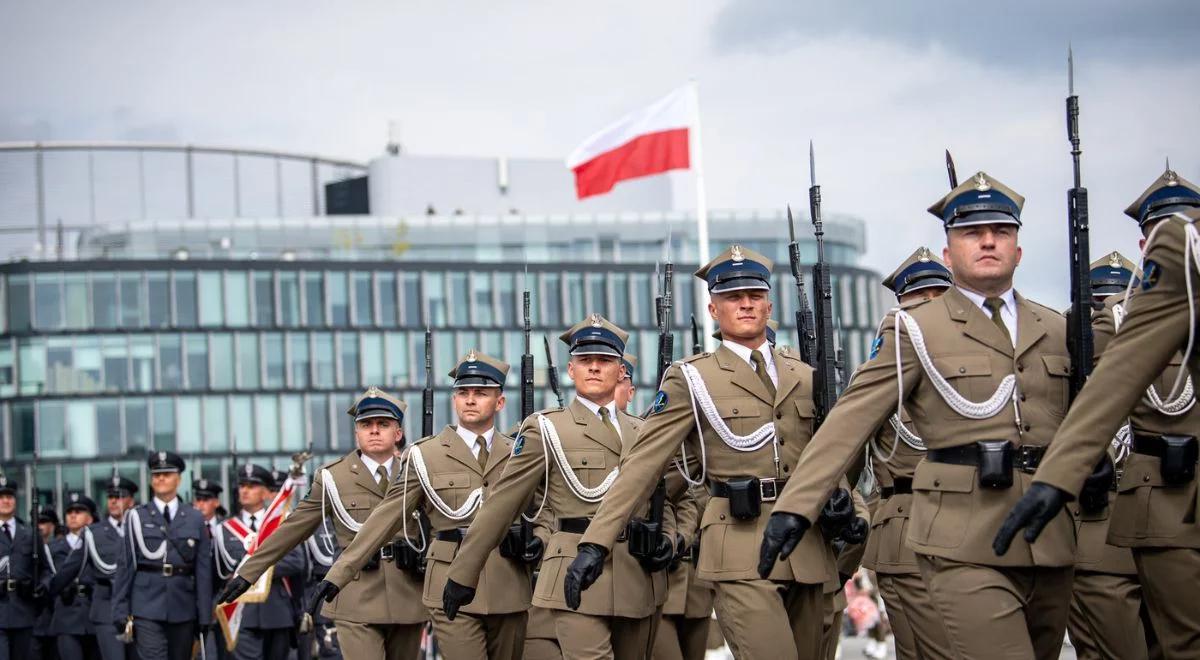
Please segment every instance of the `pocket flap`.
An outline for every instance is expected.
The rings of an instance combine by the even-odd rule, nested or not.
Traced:
[[[469,473],[465,472],[442,473],[430,475],[430,481],[436,491],[445,488],[464,488],[470,486],[470,478]]]
[[[1044,355],[1043,359],[1047,372],[1053,376],[1070,377],[1070,360],[1068,356]]]
[[[727,419],[731,418],[752,417],[758,416],[760,412],[759,404],[756,400],[749,398],[724,398],[722,399],[714,399],[714,404],[717,409],[720,416]]]
[[[806,419],[813,418],[815,415],[815,403],[810,399],[798,399],[795,403],[799,417]]]
[[[596,468],[606,468],[606,452],[602,450],[587,450],[585,451],[571,451],[567,452],[567,457],[569,464],[573,469]]]
[[[935,358],[934,363],[937,370],[943,377],[948,378],[975,376],[987,376],[992,374],[991,362],[989,357],[984,355],[965,355],[963,356],[947,356]]]
[[[1118,487],[1118,492],[1128,492],[1143,487],[1162,487],[1164,483],[1161,476],[1160,459],[1134,453],[1127,458]]]
[[[878,509],[872,517],[872,527],[881,525],[888,520],[895,518],[902,518],[910,515],[912,506],[912,496],[909,494],[899,494],[887,499],[884,503],[882,507]]]
[[[453,542],[434,539],[430,544],[428,552],[428,559],[451,563],[455,556],[457,550],[458,544]]]
[[[973,466],[942,463],[937,463],[926,460],[920,463],[915,473],[913,485],[913,490],[968,493],[974,490],[977,479],[976,474],[977,468]]]

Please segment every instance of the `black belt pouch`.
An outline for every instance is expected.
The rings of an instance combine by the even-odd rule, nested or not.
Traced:
[[[1009,489],[1013,484],[1013,446],[1007,441],[979,441],[975,443],[978,450],[978,476],[980,487],[994,489]]]
[[[1160,465],[1161,475],[1165,484],[1169,486],[1177,486],[1189,483],[1195,478],[1195,472],[1198,456],[1198,447],[1197,440],[1194,436],[1162,435],[1163,448]]]
[[[510,526],[502,540],[499,546],[500,555],[505,558],[516,560],[522,559],[525,551],[526,544],[523,531],[523,525],[518,523]]]
[[[757,519],[761,513],[761,495],[760,482],[758,478],[735,479],[726,482],[729,493],[730,514],[737,520],[750,520]]]

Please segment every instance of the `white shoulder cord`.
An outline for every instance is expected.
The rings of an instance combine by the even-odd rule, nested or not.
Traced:
[[[139,514],[136,508],[128,510],[128,516],[131,518],[129,522],[127,531],[132,532],[133,539],[137,548],[146,559],[153,561],[165,561],[167,540],[162,541],[157,549],[150,551],[146,546],[142,532],[142,527]],[[138,560],[135,554],[134,561]]]
[[[550,451],[546,453],[552,453],[567,486],[577,498],[589,503],[599,503],[618,476],[619,468],[614,467],[600,484],[592,488],[585,487],[579,480],[568,460],[562,447],[560,439],[555,426],[545,415],[538,414],[539,429],[543,439],[544,447]]]
[[[7,575],[11,574],[10,573],[10,556],[5,556],[0,559],[0,571]]]
[[[95,540],[90,528],[84,527],[82,537],[87,553],[85,557],[85,562],[89,557],[94,567],[103,575],[110,576],[115,573],[117,566],[115,563],[107,563],[102,560],[95,545]]]
[[[224,533],[224,529],[223,525],[217,525],[213,533],[213,545],[215,562],[214,562],[217,575],[222,579],[227,579],[233,575],[238,567],[239,562],[233,558],[225,547]]]
[[[322,566],[327,567],[332,566],[333,562],[333,553],[325,553],[321,547],[316,534],[308,538],[305,542],[311,558],[316,563]]]
[[[407,512],[407,491],[408,473],[414,454],[421,455],[415,445],[406,451],[403,468],[402,497],[402,509]],[[408,516],[402,518],[402,528],[404,543],[417,552],[424,552],[428,544],[423,525],[417,525],[420,533],[420,547],[413,544],[409,535],[407,526]],[[418,471],[418,478],[420,481],[421,473],[425,468],[422,456],[420,467]],[[425,489],[426,474],[425,481],[421,481],[422,488],[429,495],[432,488]],[[438,502],[444,505],[444,501],[438,498]],[[417,517],[415,510],[412,517]]]
[[[1188,376],[1179,397],[1169,401],[1163,401],[1153,383],[1147,389],[1143,401],[1149,406],[1160,413],[1169,416],[1179,416],[1189,411],[1195,404],[1194,390],[1192,379]],[[1116,304],[1113,308],[1114,331],[1118,333],[1126,315],[1124,304]],[[1180,368],[1186,370],[1186,365]]]
[[[325,512],[326,508],[325,503],[326,498],[330,502],[328,508],[333,511],[335,519],[351,532],[356,534],[363,526],[351,516],[342,503],[334,477],[327,468],[322,468],[321,473],[323,487],[322,494],[322,524],[326,523]]]
[[[869,444],[872,452],[885,464],[890,462],[894,457],[901,442],[918,451],[925,451],[926,447],[922,439],[914,433],[904,424],[899,415],[894,413],[889,417],[888,421],[894,432],[895,439],[889,452],[885,456],[874,435],[870,438]]]
[[[409,453],[409,459],[406,463],[404,472],[405,478],[403,483],[407,484],[408,466],[412,464],[420,484],[431,504],[443,515],[451,520],[460,521],[471,517],[479,507],[483,499],[483,487],[477,487],[468,494],[463,505],[456,509],[450,507],[439,495],[430,482],[427,466],[424,461],[420,446],[413,446]]]
[[[1117,432],[1111,442],[1111,446],[1116,453],[1116,455],[1113,459],[1115,463],[1119,465],[1129,454],[1131,450],[1132,440],[1132,432],[1130,424],[1126,423]]]
[[[49,566],[50,570],[52,574],[57,574],[57,569],[54,563],[48,544],[43,543],[43,548],[44,556]]]

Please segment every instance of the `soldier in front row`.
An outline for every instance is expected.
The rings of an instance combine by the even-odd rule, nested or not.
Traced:
[[[441,607],[441,595],[449,568],[480,505],[505,469],[513,441],[495,428],[496,415],[505,407],[503,388],[510,366],[496,359],[473,350],[463,357],[449,374],[453,381],[452,400],[458,421],[436,435],[422,439],[408,450],[407,459],[383,503],[374,510],[362,529],[327,574],[317,591],[329,599],[345,586],[369,559],[370,549],[400,533],[415,551],[428,543],[423,603],[429,608],[440,652],[449,660],[514,659],[522,657],[530,594],[529,565],[540,560],[544,540],[536,536],[525,537],[518,519],[511,520],[503,542],[487,556],[474,600],[451,621]],[[427,513],[433,538],[424,539],[417,512]]]
[[[1058,658],[1066,625],[1075,548],[1073,523],[1065,513],[1056,519],[1041,544],[1020,543],[1008,557],[996,558],[989,541],[1005,513],[1030,486],[1033,472],[1067,407],[1069,367],[1064,319],[1057,311],[1029,301],[1013,290],[1013,276],[1020,259],[1018,236],[1023,198],[982,171],[954,189],[929,210],[944,224],[947,244],[942,256],[954,274],[955,286],[938,298],[907,303],[886,318],[869,360],[861,366],[814,439],[776,505],[762,542],[760,573],[765,573],[805,535],[827,494],[876,431],[902,405],[928,450],[915,470],[908,541],[955,654],[967,658]]]
[[[123,630],[129,617],[133,618],[134,642],[141,660],[183,660],[190,657],[193,643],[212,628],[212,608],[211,543],[201,515],[178,498],[177,493],[185,461],[171,451],[151,451],[147,461],[154,495],[151,500],[132,509],[126,515],[126,552],[121,553],[113,584],[112,617],[117,630]]]
[[[33,629],[36,616],[36,600],[45,595],[51,575],[49,559],[44,553],[39,553],[38,581],[34,582],[33,544],[38,535],[35,529],[17,518],[16,505],[17,483],[0,474],[0,660],[25,660],[31,654]]]
[[[404,402],[372,386],[356,400],[347,413],[354,419],[355,448],[346,455],[321,467],[313,477],[310,491],[289,516],[238,570],[220,595],[219,602],[231,602],[241,595],[270,567],[313,535],[326,517],[334,524],[340,547],[348,547],[374,508],[382,501],[394,476],[400,472],[392,450],[403,437]],[[421,584],[418,577],[394,563],[404,541],[398,537],[371,551],[372,558],[321,612],[335,621],[339,643],[346,658],[386,658],[399,660],[416,657],[428,614],[421,602]]]
[[[135,506],[134,497],[138,490],[137,483],[114,472],[106,489],[106,518],[89,526],[87,533],[90,537],[87,560],[94,574],[92,600],[89,616],[102,660],[138,660],[135,646],[117,637],[125,631],[115,626],[112,605],[113,581],[121,556],[128,552],[125,538],[127,513]]]
[[[66,507],[64,511],[67,532],[64,537],[54,540],[50,546],[52,560],[57,570],[51,579],[49,588],[50,596],[56,600],[50,627],[51,634],[55,636],[58,656],[65,659],[84,658],[89,659],[99,658],[99,650],[89,616],[96,575],[94,567],[84,561],[87,552],[86,541],[86,530],[95,520],[96,506],[93,500],[78,491],[66,494]]]

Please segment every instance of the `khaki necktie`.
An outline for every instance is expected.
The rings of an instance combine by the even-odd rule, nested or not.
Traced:
[[[476,437],[476,442],[478,446],[478,459],[481,469],[486,469],[489,456],[489,452],[485,437],[481,435]]]
[[[620,435],[615,426],[610,416],[610,412],[607,406],[603,406],[599,408],[599,415],[603,425],[607,429],[611,431],[618,440],[620,439]]]
[[[751,362],[755,368],[756,373],[766,389],[770,394],[773,399],[777,392],[776,387],[771,378],[766,365],[764,357],[760,351],[756,349],[751,353]]]
[[[984,303],[986,308],[990,311],[993,323],[997,326],[1010,345],[1012,344],[1012,338],[1007,326],[1002,317],[1001,311],[1005,303],[1001,298],[995,297],[990,297],[985,299]]]
[[[377,480],[377,484],[381,484],[385,485],[389,482],[389,477],[387,469],[383,465],[379,465],[376,470]]]

